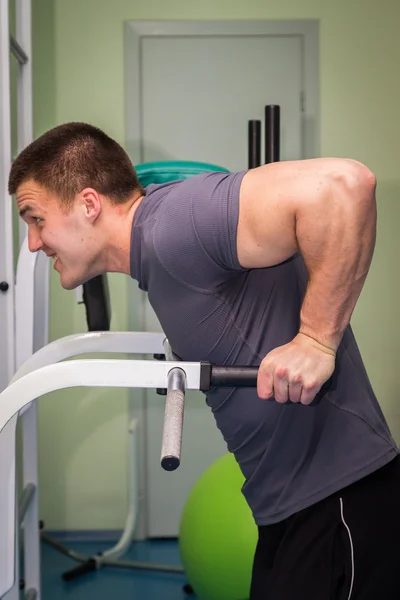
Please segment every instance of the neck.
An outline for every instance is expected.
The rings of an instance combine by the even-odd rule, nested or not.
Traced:
[[[122,206],[113,206],[106,217],[107,221],[107,234],[105,246],[102,255],[102,259],[104,263],[102,268],[103,272],[118,272],[130,275],[130,255],[132,227],[135,213],[143,198],[143,195],[135,198],[130,202]]]

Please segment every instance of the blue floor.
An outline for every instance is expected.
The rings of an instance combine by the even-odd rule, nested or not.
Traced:
[[[195,596],[185,594],[183,586],[188,582],[183,574],[140,571],[107,567],[68,583],[62,580],[62,573],[80,564],[43,543],[42,548],[42,600],[117,600],[127,599],[132,600],[195,600]],[[122,560],[137,560],[165,564],[180,565],[177,541],[163,541],[138,542],[133,544],[130,552],[124,556]],[[87,555],[93,555],[109,548],[111,544],[74,542],[66,545],[77,552]]]

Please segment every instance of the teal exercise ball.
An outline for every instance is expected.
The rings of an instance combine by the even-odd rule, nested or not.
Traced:
[[[252,568],[258,533],[252,514],[241,492],[244,478],[232,454],[227,454],[214,462],[201,476],[191,490],[183,509],[179,531],[179,547],[181,559],[187,579],[199,600],[245,600],[249,598]]]

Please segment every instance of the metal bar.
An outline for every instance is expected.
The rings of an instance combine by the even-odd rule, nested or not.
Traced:
[[[92,558],[97,561],[101,561],[101,566],[114,566],[118,568],[139,569],[154,571],[160,571],[176,573],[184,573],[183,566],[141,562],[139,561],[124,561],[111,559],[101,560],[100,556],[89,557],[78,553],[61,544],[42,531],[41,537],[43,542],[68,557],[81,563],[85,563]]]
[[[44,253],[31,253],[28,248],[27,239],[25,239],[20,250],[17,268],[15,291],[15,305],[16,309],[15,324],[15,336],[16,364],[17,368],[24,364],[32,355],[36,351],[48,342],[48,300],[49,260]],[[18,520],[24,522],[23,533],[24,538],[23,549],[24,579],[27,590],[34,590],[37,600],[41,599],[41,565],[39,518],[38,445],[37,404],[34,400],[20,413],[22,437],[22,481],[25,489],[35,489],[36,492],[28,507],[20,506]],[[18,587],[19,576],[16,572],[16,583],[14,587]],[[6,600],[15,600],[9,596],[11,592],[7,595]],[[19,553],[16,568],[19,564]],[[17,529],[16,534],[20,533]]]
[[[211,371],[211,386],[238,387],[253,387],[257,385],[258,367],[249,367],[233,366],[229,367],[223,366],[212,366]]]
[[[137,440],[137,434],[138,422],[136,418],[130,423],[129,430],[128,457],[128,511],[124,529],[120,538],[116,545],[105,551],[97,558],[100,564],[110,559],[116,560],[124,554],[132,542],[137,518],[139,501],[138,474],[138,461],[139,451]]]
[[[108,359],[84,359],[56,364],[52,364],[35,370],[20,378],[15,379],[0,395],[0,433],[11,418],[20,412],[22,408],[40,396],[56,390],[75,387],[110,387],[167,388],[168,373],[177,366],[186,374],[186,388],[199,390],[200,378],[200,363],[192,362],[181,362],[177,363],[168,361]]]
[[[36,490],[36,486],[32,484],[29,484],[24,488],[22,496],[19,503],[19,521],[20,525],[23,523],[26,513],[34,497]]]
[[[280,161],[280,106],[276,105],[269,105],[265,107],[265,164],[276,162]]]
[[[184,568],[180,566],[162,564],[154,563],[147,563],[138,561],[108,560],[103,563],[107,566],[112,566],[120,568],[135,569],[140,569],[150,571],[161,571],[175,573],[184,573]]]
[[[11,141],[10,71],[9,22],[8,0],[0,0],[0,316],[0,337],[1,341],[0,360],[0,392],[7,386],[15,371],[14,306],[14,277],[12,200],[8,193],[8,178],[12,162]],[[15,512],[15,437],[11,428],[10,438],[2,437],[0,441],[11,454],[6,454],[7,464],[1,469],[6,474],[2,479],[2,486],[7,483],[9,487],[0,498],[0,516],[5,510],[10,520],[3,522],[1,527],[0,558],[0,598],[7,594],[7,600],[14,600],[19,597],[18,581],[19,575],[19,560],[18,535],[19,529]],[[7,512],[12,501],[12,510]]]
[[[0,391],[8,384],[15,371],[14,304],[14,268],[13,245],[13,219],[12,200],[8,193],[8,179],[12,161],[11,138],[10,59],[9,17],[8,0],[0,0],[0,291],[0,337],[1,341],[0,362]],[[19,525],[15,511],[15,436],[12,427],[10,437],[3,436],[0,443],[11,451],[11,455],[5,454],[7,463],[2,470],[6,474],[1,483],[9,486],[0,500],[0,513],[8,512],[10,521],[3,522],[0,528],[2,539],[0,546],[0,597],[7,593],[8,600],[16,600],[19,596],[18,582],[19,578]],[[12,510],[7,512],[12,501]]]
[[[16,22],[16,31],[17,43],[25,49],[27,60],[23,63],[20,62],[17,90],[17,100],[18,104],[17,115],[17,150],[19,154],[33,139],[33,118],[32,59],[31,61],[32,51],[31,0],[15,0]],[[21,247],[24,238],[27,232],[27,227],[24,221],[20,218],[19,223],[19,247]]]
[[[16,31],[17,39],[16,44],[21,44],[26,51],[24,65],[20,70],[20,75],[18,83],[18,152],[20,152],[33,140],[33,113],[32,90],[32,62],[30,58],[32,54],[31,7],[31,0],[16,0]],[[20,47],[21,52],[23,52],[22,48]]]
[[[162,438],[161,465],[164,470],[172,471],[178,468],[180,464],[181,454],[185,396],[186,382],[185,373],[182,368],[173,368],[168,374],[167,391],[163,432]]]
[[[36,491],[25,511],[18,517],[24,521],[23,532],[24,536],[23,553],[25,590],[25,598],[41,600],[41,576],[39,517],[38,472],[38,415],[37,403],[33,402],[28,410],[21,417],[22,443],[22,477],[24,489],[32,489]],[[31,355],[48,341],[48,259],[38,256],[22,270],[17,269],[18,282],[15,293],[16,311],[16,364],[17,368]],[[17,151],[18,155],[33,140],[32,62],[32,33],[31,0],[15,0],[16,30],[16,40],[11,35],[11,47],[19,63],[17,86]],[[20,250],[27,235],[27,226],[21,218],[18,222],[18,245]],[[28,326],[21,331],[21,322],[23,313],[28,313]]]
[[[0,0],[0,291],[0,337],[1,341],[0,362],[0,391],[8,384],[15,371],[14,306],[14,270],[13,247],[13,221],[12,200],[8,193],[8,178],[12,161],[11,138],[10,60],[9,33],[9,19],[8,0]],[[19,529],[14,509],[10,515],[12,521],[4,524],[0,529],[6,554],[0,549],[0,596],[4,596],[4,591],[8,591],[7,600],[17,600],[19,596],[18,580],[19,576],[19,550],[18,545]],[[10,487],[8,491],[8,497],[0,499],[0,511],[6,510],[8,505],[7,501],[15,500],[15,443],[12,448],[12,455],[7,457],[7,466],[12,477],[8,480],[10,486],[14,483],[14,489]],[[7,437],[5,441],[5,446],[9,447]]]
[[[261,165],[261,120],[249,120],[248,125],[248,168],[250,169],[258,167]]]
[[[11,52],[15,57],[20,65],[24,65],[29,62],[27,61],[29,60],[27,55],[23,49],[17,41],[13,36],[11,33],[9,37],[10,41],[10,50]]]
[[[9,37],[9,29],[8,0],[0,0],[0,7],[0,285],[0,338],[1,342],[0,359],[0,391],[8,384],[15,371],[14,312],[14,271],[13,248],[13,223],[12,200],[8,193],[8,178],[11,165],[11,130],[9,49],[8,41]]]
[[[7,425],[0,436],[0,478],[0,594],[0,598],[8,594],[5,598],[15,600],[17,596],[19,575],[18,574],[19,560],[20,556],[18,542],[19,523],[17,522],[16,511],[16,436],[17,415]]]
[[[30,253],[26,237],[20,250],[17,268],[15,291],[15,306],[16,310],[15,323],[16,364],[17,368],[24,364],[33,354],[37,350],[48,342],[48,300],[49,260],[44,253]],[[23,519],[24,523],[23,531],[24,541],[22,548],[23,552],[24,578],[26,590],[34,590],[37,600],[41,599],[41,563],[39,517],[38,445],[38,411],[37,402],[33,401],[20,415],[21,419],[22,443],[22,481],[24,488],[34,488],[36,492],[24,515],[19,515],[19,520]],[[25,117],[18,115],[19,120]],[[18,585],[19,577],[15,576]]]
[[[15,561],[14,580],[14,584],[5,596],[1,596],[2,600],[20,600],[21,597],[20,592],[20,559],[21,557],[19,544],[20,534],[20,528],[16,522],[15,533],[15,550]],[[16,519],[18,518],[16,515]]]
[[[24,516],[24,526],[23,530],[24,540],[23,548],[24,552],[24,578],[27,590],[35,590],[38,600],[40,600],[40,587],[41,583],[40,570],[40,555],[39,506],[38,456],[38,411],[37,402],[35,401],[30,404],[29,410],[23,415],[21,424],[23,441],[22,446],[23,472],[23,485],[27,488],[33,487],[35,492]]]
[[[140,332],[92,332],[67,336],[48,344],[38,351],[19,368],[13,380],[41,367],[78,355],[97,353],[101,352],[106,353],[139,354],[164,354],[163,340],[166,338],[164,333]]]

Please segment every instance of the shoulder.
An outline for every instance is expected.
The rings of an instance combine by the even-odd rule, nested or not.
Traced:
[[[154,229],[153,242],[155,251],[159,260],[169,272],[181,280],[199,287],[210,286],[214,283],[219,283],[232,275],[240,266],[237,260],[236,249],[236,233],[239,211],[240,186],[244,173],[233,173],[211,172],[197,175],[181,182],[171,189],[158,214]]]
[[[212,171],[195,175],[184,180],[171,182],[172,186],[170,192],[170,196],[179,199],[183,194],[185,198],[189,193],[192,198],[208,200],[206,199],[217,196],[224,198],[228,195],[232,195],[235,191],[239,191],[242,179],[246,171],[236,173]]]
[[[221,232],[225,229],[236,229],[239,215],[239,206],[242,181],[246,171],[237,173],[215,172],[202,173],[179,182],[172,186],[159,213],[158,226],[161,230],[169,229],[171,231],[181,227],[186,227],[197,233],[198,237],[205,242],[208,237],[217,231]]]

